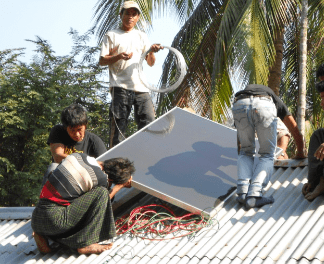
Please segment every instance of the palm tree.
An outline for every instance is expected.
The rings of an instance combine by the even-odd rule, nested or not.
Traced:
[[[195,15],[200,16],[207,11],[213,10],[215,14],[209,19],[205,16],[209,25],[205,28],[205,32],[200,30],[204,35],[204,40],[196,43],[197,49],[188,48],[195,55],[189,54],[188,57],[194,58],[198,55],[202,61],[209,61],[209,63],[198,63],[200,69],[204,67],[209,74],[201,75],[202,81],[209,80],[208,91],[204,85],[196,85],[193,89],[202,89],[207,99],[205,104],[208,110],[206,116],[214,120],[222,122],[231,116],[229,109],[231,105],[230,99],[233,92],[233,82],[239,88],[244,86],[248,83],[268,84],[269,70],[269,66],[275,65],[276,53],[276,49],[274,39],[287,23],[293,19],[296,12],[296,6],[295,1],[253,1],[230,0],[222,2],[212,2],[202,0],[191,17],[186,23],[183,28],[191,29],[191,20],[195,21]],[[187,52],[186,44],[186,40],[181,30],[175,39],[172,45],[179,49],[184,53]],[[197,71],[194,65],[192,70],[188,72],[188,80],[198,83],[197,78],[194,74]],[[177,91],[181,99],[181,89],[188,87],[188,83],[183,83]],[[196,105],[191,105],[195,110],[204,115]],[[169,64],[166,68],[166,75],[169,68]]]
[[[201,0],[197,5],[195,0],[162,1],[160,0],[152,1],[137,0],[143,11],[140,29],[150,30],[151,19],[157,11],[172,8],[176,10],[180,21],[186,21],[171,45],[181,51],[184,56],[188,66],[187,75],[178,89],[171,94],[160,94],[158,113],[162,113],[175,106],[190,106],[201,115],[219,122],[224,122],[231,117],[231,100],[234,90],[240,89],[249,83],[255,83],[267,85],[280,95],[296,115],[296,102],[298,98],[299,63],[298,58],[299,52],[299,41],[301,5],[300,0]],[[308,32],[307,87],[307,108],[319,114],[315,101],[317,97],[314,91],[314,70],[323,61],[324,52],[321,48],[323,44],[324,16],[324,0],[310,0],[307,14],[309,22]],[[116,0],[99,0],[96,11],[99,41],[108,29],[117,25],[116,16],[122,1]],[[167,81],[173,78],[175,63],[169,56],[165,61],[162,80]]]
[[[302,135],[305,135],[305,123],[306,101],[306,73],[307,51],[307,22],[308,22],[307,18],[308,0],[302,0],[301,16],[300,23],[301,24],[300,29],[301,27],[300,34],[300,53],[299,74],[300,78],[299,79],[299,93],[298,112],[298,116],[297,121],[299,130],[301,131]]]
[[[175,11],[178,19],[180,23],[184,23],[192,13],[199,0],[176,0],[172,1],[162,0],[153,0],[149,1],[145,0],[133,0],[138,3],[141,9],[141,16],[137,26],[140,30],[147,32],[152,29],[152,18],[157,16],[164,12]],[[100,43],[105,33],[109,30],[117,28],[119,25],[119,15],[120,9],[122,5],[125,0],[98,0],[98,1],[95,7],[95,25],[97,28],[98,42]]]
[[[308,1],[308,6],[307,17],[301,18],[302,11],[303,9],[301,5],[298,13],[297,19],[293,21],[286,27],[284,51],[282,76],[283,80],[281,84],[280,94],[283,100],[288,106],[292,113],[296,116],[298,111],[296,102],[300,101],[300,99],[307,104],[302,107],[306,109],[305,117],[313,123],[313,127],[315,128],[319,127],[321,122],[319,122],[322,118],[323,112],[320,106],[318,93],[316,92],[315,85],[316,81],[315,74],[317,68],[324,60],[323,40],[324,26],[324,0],[316,0],[314,1]],[[303,57],[306,61],[303,66],[306,71],[300,71],[301,61],[299,56],[302,56],[301,47],[301,40],[302,36],[307,36],[307,45],[304,44],[304,52],[308,55]],[[306,101],[299,97],[299,89],[302,85],[301,82],[303,78],[305,78],[303,86],[306,87]],[[303,19],[307,19],[308,23],[307,32],[302,32],[303,27],[302,26]],[[302,126],[299,121],[300,129]]]

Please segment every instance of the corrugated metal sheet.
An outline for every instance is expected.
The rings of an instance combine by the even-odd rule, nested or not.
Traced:
[[[307,167],[299,167],[295,168],[277,168],[267,188],[266,196],[273,195],[276,203],[257,209],[246,210],[235,201],[236,195],[227,200],[215,217],[217,221],[212,227],[206,228],[194,236],[160,241],[143,240],[126,234],[115,239],[113,249],[98,255],[85,256],[61,249],[54,253],[44,255],[39,253],[32,237],[32,231],[29,219],[19,220],[0,220],[0,263],[11,264],[30,263],[74,263],[146,263],[150,264],[163,263],[188,263],[192,264],[239,263],[324,263],[324,199],[321,195],[312,202],[306,201],[301,193],[302,185],[306,182],[307,174]],[[147,204],[158,203],[157,198],[147,195],[131,207]],[[0,210],[0,219],[3,219],[4,211],[13,209],[7,208]],[[183,209],[171,206],[179,214],[183,213]],[[25,207],[21,209],[28,215],[28,211]],[[127,208],[128,212],[133,208]]]

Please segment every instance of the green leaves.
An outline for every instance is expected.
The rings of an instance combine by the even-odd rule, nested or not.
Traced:
[[[298,97],[298,73],[300,1],[296,0],[273,0],[269,1],[249,0],[228,0],[224,1],[212,0],[201,0],[173,41],[172,46],[181,51],[185,58],[188,66],[187,74],[183,82],[178,89],[171,94],[164,94],[160,96],[160,114],[176,106],[191,106],[198,114],[220,122],[231,118],[231,99],[233,92],[244,88],[246,84],[255,83],[269,85],[269,69],[275,66],[275,74],[271,75],[280,86],[280,95],[290,108],[292,113],[296,112]],[[313,109],[316,119],[321,110],[313,90],[314,84],[314,74],[319,64],[323,63],[324,1],[320,0],[309,1],[308,19],[309,23],[308,32],[307,89],[307,114],[310,119]],[[175,65],[168,57],[164,64],[162,80],[170,80]],[[276,43],[278,47],[277,32],[283,32],[283,50],[276,50]]]
[[[107,143],[108,127],[108,119],[98,118],[108,114],[108,100],[107,96],[100,97],[99,93],[108,93],[107,89],[100,84],[100,79],[103,69],[97,66],[97,61],[99,56],[98,47],[90,47],[86,45],[87,34],[93,34],[88,31],[85,36],[79,36],[75,31],[71,33],[75,44],[72,48],[71,54],[64,56],[56,56],[48,43],[40,38],[33,42],[36,46],[36,54],[31,64],[26,64],[19,61],[21,50],[10,50],[0,51],[0,180],[0,206],[13,206],[30,205],[36,202],[39,194],[43,175],[47,167],[51,162],[51,155],[47,141],[50,130],[55,124],[60,123],[60,115],[62,110],[69,105],[76,102],[84,106],[89,112],[89,131],[94,125],[96,132],[100,136],[105,135],[104,139]]]
[[[135,0],[139,5],[142,11],[139,22],[137,24],[137,28],[147,33],[154,25],[152,25],[153,18],[162,14],[165,12],[175,12],[180,24],[181,23],[185,22],[192,13],[199,0],[177,0],[173,1],[161,0]],[[109,30],[114,29],[118,27],[120,22],[119,15],[120,10],[122,3],[123,5],[124,0],[99,0],[96,5],[94,14],[95,20],[95,27],[97,28],[98,42],[100,44],[105,33]]]

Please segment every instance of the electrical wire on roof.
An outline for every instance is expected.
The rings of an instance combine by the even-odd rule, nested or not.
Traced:
[[[199,214],[189,213],[182,216],[176,216],[174,212],[168,207],[164,205],[152,204],[133,209],[129,215],[125,215],[115,222],[117,235],[121,235],[128,232],[137,237],[150,240],[162,240],[178,238],[189,235],[193,236],[204,227],[213,226],[215,219],[208,219],[204,218],[203,214]]]

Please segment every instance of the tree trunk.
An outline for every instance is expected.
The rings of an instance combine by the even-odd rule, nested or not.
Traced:
[[[306,85],[307,75],[306,71],[307,55],[307,27],[308,22],[307,18],[308,6],[308,0],[302,0],[301,20],[300,35],[300,51],[299,74],[299,96],[298,109],[297,124],[300,131],[303,136],[305,135],[305,122],[306,102]]]
[[[268,87],[272,89],[275,93],[275,94],[279,96],[279,92],[281,80],[282,67],[283,53],[284,32],[285,32],[283,27],[282,29],[278,29],[275,34],[275,37],[274,44],[276,52],[275,61],[273,65],[269,70]]]

